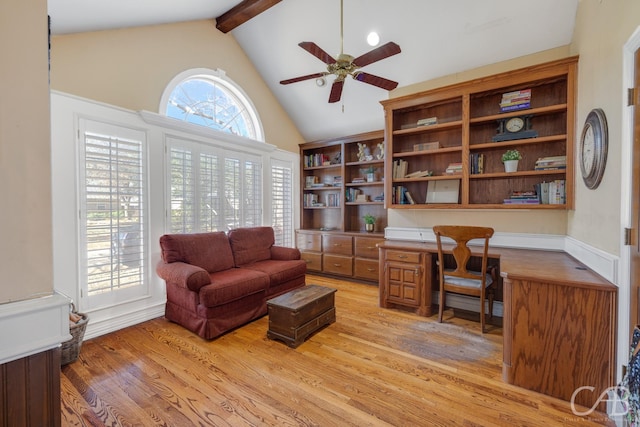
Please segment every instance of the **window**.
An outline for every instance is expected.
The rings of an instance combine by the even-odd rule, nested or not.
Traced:
[[[264,142],[261,124],[257,113],[252,103],[240,87],[227,77],[223,70],[195,69],[182,72],[172,80],[166,88],[161,100],[160,113],[164,115],[213,129]]]
[[[169,195],[170,207],[170,233],[182,233],[216,231],[225,231],[239,227],[258,226],[262,224],[262,161],[261,157],[244,153],[234,152],[203,144],[170,138],[168,142],[170,181]]]
[[[293,192],[293,171],[290,162],[279,161],[274,159],[271,168],[271,199],[271,215],[272,225],[274,229],[276,245],[293,247]]]
[[[108,305],[127,297],[138,296],[147,293],[146,264],[145,260],[146,246],[146,161],[145,134],[139,131],[97,122],[80,119],[80,198],[81,278],[82,284],[81,295],[89,308]]]

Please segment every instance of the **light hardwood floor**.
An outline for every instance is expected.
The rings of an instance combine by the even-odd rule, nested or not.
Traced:
[[[525,426],[614,425],[605,415],[597,412],[586,417],[573,415],[570,403],[503,383],[501,376],[502,328],[488,325],[489,333],[480,334],[480,323],[454,318],[445,311],[445,322],[439,325],[436,316],[425,318],[407,312],[378,308],[378,287],[308,275],[307,282],[336,288],[337,321],[317,333],[296,349],[266,338],[268,320],[266,316],[212,341],[206,341],[177,325],[160,318],[84,342],[79,360],[62,368],[62,425],[113,426],[429,426]]]

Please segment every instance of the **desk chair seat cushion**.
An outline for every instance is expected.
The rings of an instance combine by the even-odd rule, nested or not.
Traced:
[[[478,279],[463,278],[459,277],[446,275],[446,270],[445,272],[444,279],[445,283],[467,288],[472,289],[480,289],[481,283],[480,274],[478,274]],[[493,282],[493,280],[490,274],[486,274],[485,284],[485,288],[489,287]]]

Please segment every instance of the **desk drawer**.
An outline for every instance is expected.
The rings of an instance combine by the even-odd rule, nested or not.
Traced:
[[[327,234],[322,236],[323,253],[328,253],[344,255],[352,255],[352,236],[335,235],[331,235]]]
[[[318,234],[296,233],[296,247],[300,250],[322,252],[322,235]]]
[[[420,263],[421,254],[417,252],[404,251],[394,250],[386,250],[386,261],[396,261],[408,263],[416,263],[414,264]]]
[[[353,262],[351,257],[336,255],[330,255],[325,253],[323,256],[323,271],[329,273],[350,276],[353,274]]]
[[[373,280],[378,282],[379,278],[379,263],[377,260],[358,258],[354,259],[354,277],[360,278],[368,280]]]
[[[311,252],[301,251],[301,258],[306,262],[308,271],[322,271],[322,253],[315,253]]]
[[[384,242],[384,238],[354,237],[355,256],[365,258],[378,259],[378,249],[376,245],[380,243]]]

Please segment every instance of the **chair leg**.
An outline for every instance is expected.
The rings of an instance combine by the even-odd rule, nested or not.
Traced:
[[[442,286],[440,287],[439,302],[439,312],[438,323],[442,323],[443,318],[443,314],[445,302],[445,292]]]
[[[494,295],[493,291],[490,291],[489,294],[488,299],[489,297],[489,319],[492,319],[494,297]]]
[[[481,298],[480,301],[481,304],[480,309],[480,317],[481,327],[481,331],[484,335],[485,331],[485,311],[484,298]]]

